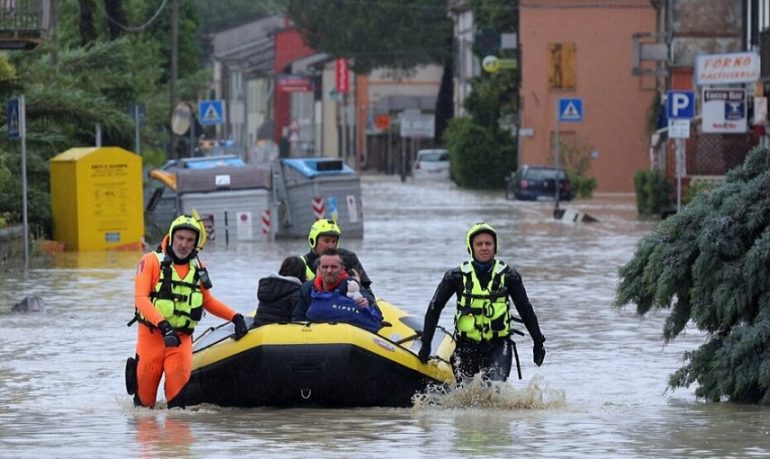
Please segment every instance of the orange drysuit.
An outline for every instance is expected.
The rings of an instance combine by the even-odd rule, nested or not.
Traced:
[[[165,374],[165,394],[167,402],[172,400],[181,390],[190,378],[192,363],[192,336],[177,331],[181,344],[177,347],[166,347],[160,331],[140,322],[138,328],[136,352],[137,358],[137,394],[140,404],[147,407],[154,407],[158,386],[162,375]],[[140,261],[135,280],[135,305],[139,312],[151,323],[156,326],[165,319],[156,309],[149,296],[160,279],[160,264],[155,254],[151,252],[144,255]],[[225,320],[232,320],[237,312],[226,305],[216,298],[206,289],[201,286],[203,298],[203,306],[205,310]],[[186,276],[190,268],[189,264],[172,264],[172,267],[182,279]],[[161,246],[164,250],[169,241],[167,235]]]

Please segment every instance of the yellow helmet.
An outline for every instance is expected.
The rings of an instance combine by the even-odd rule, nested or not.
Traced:
[[[188,215],[182,215],[173,220],[168,230],[169,240],[169,245],[173,240],[174,232],[180,229],[188,229],[194,231],[196,234],[196,239],[195,246],[200,250],[199,243],[205,240],[205,229],[201,221],[197,220],[193,217]],[[204,235],[202,239],[201,235]]]
[[[316,246],[318,237],[326,235],[329,236],[334,236],[338,238],[338,245],[341,232],[341,230],[334,220],[330,219],[320,219],[315,221],[311,227],[308,234],[308,243],[311,250],[314,250]]]
[[[495,246],[495,255],[497,252],[497,234],[495,229],[491,226],[485,222],[481,222],[473,225],[468,232],[466,238],[466,245],[469,255],[473,256],[472,245],[472,239],[477,235],[481,233],[487,233],[491,235],[493,239]]]

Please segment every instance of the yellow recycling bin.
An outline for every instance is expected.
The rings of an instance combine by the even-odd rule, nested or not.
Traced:
[[[66,250],[80,251],[114,249],[139,250],[143,248],[144,221],[142,183],[142,160],[140,156],[118,147],[83,147],[70,149],[50,159],[51,200],[54,239],[66,242]]]

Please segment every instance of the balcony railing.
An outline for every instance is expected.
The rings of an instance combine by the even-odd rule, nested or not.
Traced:
[[[51,26],[51,4],[52,0],[0,0],[0,49],[15,50],[33,49],[48,37]]]

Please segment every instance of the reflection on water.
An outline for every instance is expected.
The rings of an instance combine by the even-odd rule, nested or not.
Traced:
[[[512,379],[490,391],[478,385],[454,392],[434,392],[416,399],[415,407],[404,409],[238,409],[204,406],[183,410],[134,408],[124,389],[123,374],[125,359],[133,353],[136,329],[124,326],[133,315],[133,276],[139,252],[94,252],[58,254],[32,262],[30,271],[7,270],[0,279],[0,457],[261,457],[269,454],[285,457],[494,457],[533,456],[574,457],[738,457],[770,455],[770,412],[764,408],[726,403],[706,404],[696,401],[691,390],[666,391],[667,378],[681,363],[682,353],[700,344],[704,338],[695,328],[665,347],[660,336],[665,315],[653,315],[640,322],[632,310],[617,312],[610,308],[619,267],[631,257],[637,240],[654,225],[636,219],[633,197],[603,197],[570,203],[600,220],[593,224],[573,224],[552,220],[550,204],[506,201],[501,193],[460,191],[450,184],[403,184],[389,177],[365,177],[363,190],[366,219],[364,240],[341,239],[344,246],[357,252],[374,282],[374,292],[420,318],[443,273],[465,259],[465,233],[471,224],[485,219],[499,230],[499,257],[519,269],[546,336],[547,355],[543,367],[533,366],[530,339],[516,337],[524,379]],[[284,240],[273,243],[209,244],[202,255],[210,269],[216,295],[242,313],[254,311],[257,280],[275,270],[287,254],[307,251],[305,240]],[[47,302],[46,312],[10,313],[11,306],[28,295],[39,295]],[[440,324],[451,328],[453,302],[445,308]],[[201,329],[220,323],[209,315],[201,323]]]

